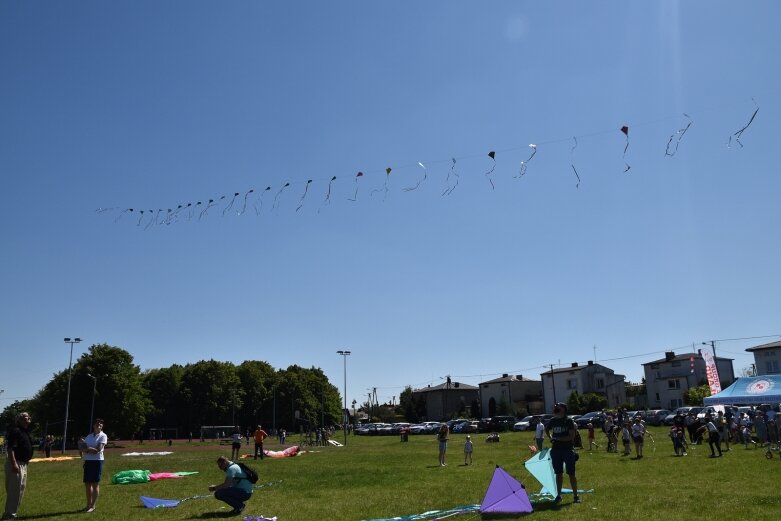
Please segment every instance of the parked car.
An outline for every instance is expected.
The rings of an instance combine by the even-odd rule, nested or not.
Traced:
[[[655,426],[659,426],[663,424],[664,419],[672,412],[666,409],[655,409],[647,411],[646,417],[646,421],[651,425]]]
[[[676,409],[665,417],[663,420],[663,424],[667,426],[672,426],[674,421],[674,417],[679,414],[686,416],[690,410],[695,407],[689,406],[684,406]]]
[[[478,433],[478,421],[471,421],[462,427],[461,433]]]
[[[523,418],[517,422],[513,426],[513,431],[523,431],[534,430],[537,424],[540,420],[542,416],[536,415],[530,415]]]
[[[518,421],[514,416],[495,416],[490,418],[484,418],[479,421],[479,432],[501,432],[513,429],[514,424]]]
[[[410,426],[410,434],[423,434],[425,431],[425,424],[420,423],[422,424],[414,424]]]
[[[596,428],[601,428],[604,423],[604,417],[600,411],[593,411],[585,414],[574,421],[579,429],[587,428],[587,426],[590,422]]]
[[[398,422],[400,423],[396,423],[392,424],[391,429],[391,434],[400,434],[405,430],[409,431],[409,430],[411,426],[409,423],[403,422]]]

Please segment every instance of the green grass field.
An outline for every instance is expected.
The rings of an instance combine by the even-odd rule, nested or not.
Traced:
[[[537,492],[540,487],[521,465],[528,456],[533,433],[505,433],[498,444],[485,443],[483,434],[472,436],[475,443],[474,466],[463,466],[463,435],[452,434],[448,452],[448,467],[437,466],[437,443],[433,436],[411,436],[409,443],[401,443],[397,437],[350,437],[347,447],[319,447],[292,459],[245,460],[260,473],[260,483],[275,482],[256,491],[243,515],[278,516],[279,521],[314,521],[324,519],[347,521],[408,515],[481,502],[496,465],[501,466],[525,485],[529,492]],[[571,495],[558,507],[540,505],[532,515],[538,519],[597,519],[601,521],[639,519],[688,520],[698,518],[777,520],[781,512],[781,460],[777,451],[769,461],[762,450],[735,447],[721,458],[710,459],[707,445],[694,448],[687,457],[675,458],[663,428],[651,428],[656,443],[647,443],[644,460],[636,460],[600,451],[581,450],[578,465],[579,488],[595,490],[583,496],[583,504],[573,505]],[[19,513],[23,519],[71,519],[84,516],[115,521],[136,520],[212,519],[226,516],[228,508],[212,497],[188,501],[173,509],[143,509],[138,496],[175,499],[208,494],[207,485],[222,482],[222,474],[214,463],[218,455],[230,455],[229,446],[181,442],[169,447],[161,443],[126,444],[108,451],[97,512],[90,514],[77,512],[85,503],[80,460],[30,463],[28,488]],[[133,485],[112,485],[109,479],[116,471],[143,468],[153,472],[198,471],[199,475]],[[148,457],[122,457],[124,452],[174,450],[174,455]],[[454,519],[480,519],[478,513]],[[1,491],[0,500],[5,501],[5,490]],[[279,449],[274,442],[266,448]],[[287,441],[297,443],[297,435]]]

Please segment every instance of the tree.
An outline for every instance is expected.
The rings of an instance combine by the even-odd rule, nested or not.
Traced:
[[[235,367],[232,363],[212,360],[206,361],[200,361],[194,364],[189,364],[184,367],[182,378],[182,395],[187,404],[187,414],[189,421],[188,430],[197,430],[203,425],[230,425],[234,423],[235,412],[241,410],[245,393]]]
[[[251,428],[259,424],[267,423],[264,418],[272,419],[273,411],[273,393],[278,379],[275,371],[268,363],[259,361],[246,361],[237,367],[236,371],[245,394],[244,402],[239,413],[241,424]]]
[[[695,406],[703,406],[703,399],[711,395],[710,388],[707,384],[706,384],[690,388],[684,393],[683,400],[686,405]]]
[[[399,395],[399,401],[402,413],[406,421],[413,423],[417,423],[421,421],[421,418],[426,417],[426,405],[425,400],[421,394],[416,397],[411,387],[407,386]]]
[[[184,367],[174,363],[171,367],[150,370],[143,374],[143,384],[151,399],[153,406],[146,419],[146,424],[153,427],[178,428],[185,426],[188,422],[186,414],[187,408],[181,392]]]
[[[588,393],[581,396],[582,409],[588,411],[594,411],[601,410],[607,407],[607,398],[601,394],[593,393]]]
[[[92,346],[74,363],[71,375],[71,388],[69,406],[69,438],[85,435],[91,430],[90,417],[92,410],[93,388],[95,392],[95,402],[94,418],[104,418],[106,432],[112,438],[128,436],[144,424],[146,416],[153,406],[144,387],[140,369],[133,361],[132,355],[121,348],[104,344],[97,344]],[[67,400],[68,371],[64,370],[56,374],[33,399],[31,407],[40,422],[49,426],[49,432],[57,433],[63,431],[65,408]],[[97,377],[96,382],[88,374]]]
[[[577,390],[573,390],[569,397],[567,401],[567,408],[570,414],[580,414],[589,410],[594,410],[590,409],[585,410],[583,401],[580,395]]]

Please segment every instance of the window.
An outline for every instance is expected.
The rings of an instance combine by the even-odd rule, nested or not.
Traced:
[[[769,360],[771,361],[766,361],[766,373],[771,374],[779,373],[779,365],[778,361],[774,360]]]
[[[660,397],[659,393],[655,393],[655,401],[658,402],[660,401]]]
[[[577,382],[578,384],[577,379],[569,379],[567,382],[567,388],[570,389],[577,389],[578,387]]]
[[[673,410],[683,406],[683,403],[682,399],[671,399],[670,404],[670,409]]]
[[[672,380],[668,380],[668,389],[680,389],[680,381],[677,379],[670,379]]]
[[[597,378],[596,381],[596,388],[599,389],[603,389],[605,386],[604,381],[605,380],[601,378]]]
[[[671,364],[672,367],[680,367],[681,363],[680,361],[673,361]]]

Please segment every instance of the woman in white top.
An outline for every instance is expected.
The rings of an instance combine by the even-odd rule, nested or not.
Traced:
[[[96,504],[99,494],[99,483],[101,478],[104,459],[104,448],[107,443],[107,436],[103,431],[103,419],[96,419],[93,425],[93,431],[83,440],[82,451],[84,454],[84,466],[83,481],[85,486],[87,505],[83,511],[92,512],[95,510]]]

